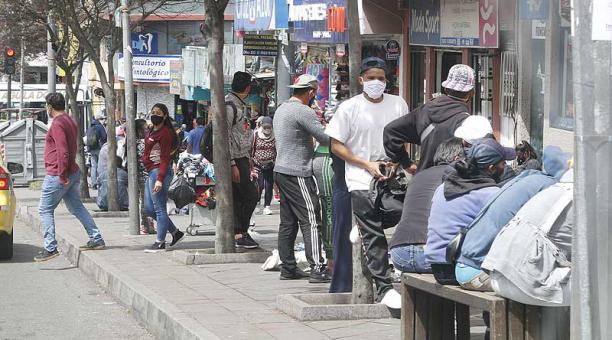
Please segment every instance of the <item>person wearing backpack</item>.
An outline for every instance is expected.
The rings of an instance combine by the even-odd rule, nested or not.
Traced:
[[[90,126],[86,132],[86,145],[91,157],[91,186],[94,190],[98,188],[98,183],[97,179],[98,175],[98,162],[101,148],[107,141],[107,134],[104,125],[106,117],[103,109],[91,123]]]

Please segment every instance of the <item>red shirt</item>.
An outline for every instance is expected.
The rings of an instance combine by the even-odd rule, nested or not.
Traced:
[[[145,167],[149,172],[156,168],[160,168],[157,176],[157,180],[163,182],[171,162],[171,157],[173,140],[171,133],[175,133],[170,128],[163,126],[162,128],[156,131],[150,129],[145,139],[145,148],[142,160]]]
[[[77,149],[78,128],[74,120],[67,114],[63,114],[54,118],[51,126],[46,135],[45,153],[44,158],[47,175],[60,177],[61,182],[65,183],[69,176],[73,174],[79,170],[78,166],[75,161]]]

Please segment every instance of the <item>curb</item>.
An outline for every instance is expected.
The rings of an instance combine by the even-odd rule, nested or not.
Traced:
[[[319,293],[315,294],[297,294],[279,295],[277,298],[277,309],[287,314],[300,321],[350,320],[373,319],[387,319],[392,317],[391,313],[385,305],[377,304],[350,304],[351,293]]]
[[[214,254],[214,248],[204,248],[206,249],[182,250],[174,250],[172,253],[172,259],[176,262],[186,265],[220,264],[237,263],[264,263],[269,256],[272,255],[272,252],[261,249],[253,251],[238,251],[234,253],[222,254]]]
[[[78,244],[75,240],[56,232],[56,238],[59,245],[64,250],[62,254],[72,263],[132,312],[136,319],[142,323],[149,332],[161,339],[212,339],[221,339],[205,328],[186,313],[181,311],[163,298],[140,283],[123,273],[95,252],[81,252],[78,248]],[[40,232],[40,221],[37,213],[32,211],[31,207],[21,206],[18,211],[17,217],[28,225],[36,232]]]

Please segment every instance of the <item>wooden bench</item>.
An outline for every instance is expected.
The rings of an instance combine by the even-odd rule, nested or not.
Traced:
[[[401,331],[402,339],[429,340],[446,340],[450,339],[465,340],[470,340],[470,307],[489,312],[490,340],[508,339],[512,340],[569,339],[569,308],[548,308],[526,305],[500,297],[492,293],[468,291],[456,286],[444,286],[437,283],[432,274],[412,274],[404,273],[402,277],[402,298]],[[547,327],[544,331],[541,327]]]

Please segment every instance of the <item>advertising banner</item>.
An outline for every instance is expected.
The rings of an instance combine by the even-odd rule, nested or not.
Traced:
[[[497,0],[416,0],[410,2],[410,21],[409,32],[411,45],[440,46],[475,48],[497,48],[499,43],[498,24],[498,11]]]
[[[250,56],[278,56],[278,40],[272,35],[246,34],[243,39],[243,54]]]
[[[170,88],[169,92],[172,94],[180,95],[183,88],[182,83],[182,60],[170,60],[170,77],[171,79],[170,84]]]
[[[235,18],[234,25],[236,31],[261,31],[281,29],[288,29],[288,9],[287,0],[235,0]]]
[[[142,56],[134,55],[132,60],[133,74],[133,81],[136,82],[161,83],[170,83],[170,62],[173,60],[180,60],[181,56],[167,55],[158,55]],[[120,80],[124,80],[124,59],[122,54],[119,55],[118,74]]]
[[[185,86],[199,87],[206,89],[210,87],[210,80],[208,52],[206,47],[200,47],[190,46],[183,49],[183,62],[182,85]],[[233,74],[237,71],[245,71],[245,59],[243,55],[242,45],[238,44],[225,44],[223,52],[223,60],[221,61],[223,66],[224,80],[227,85],[232,82]]]
[[[293,4],[289,8],[289,21],[293,23],[294,32],[291,40],[299,42],[324,43],[331,43],[335,44],[348,42],[348,31],[329,31],[333,29],[339,30],[339,27],[331,27],[335,25],[329,25],[329,16],[336,12],[330,9],[341,8],[345,8],[347,0],[329,0],[325,1],[319,0],[293,0]],[[346,23],[346,14],[343,20],[335,20],[334,23]],[[337,13],[346,13],[341,11]]]

